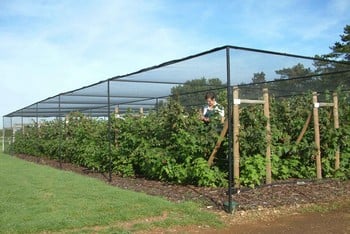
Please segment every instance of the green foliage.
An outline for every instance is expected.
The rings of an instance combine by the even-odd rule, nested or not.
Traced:
[[[266,174],[265,163],[265,157],[261,155],[257,154],[258,155],[253,155],[248,157],[242,158],[242,161],[240,169],[240,181],[243,185],[247,185],[251,187],[253,187],[256,185],[260,185],[264,180]]]
[[[208,167],[207,160],[213,149],[222,128],[219,118],[212,118],[209,124],[205,124],[199,120],[199,115],[194,112],[188,112],[185,107],[178,102],[170,99],[167,104],[160,106],[157,112],[152,112],[142,117],[127,112],[123,119],[111,117],[111,131],[108,133],[108,125],[106,120],[87,117],[79,113],[72,113],[63,121],[55,120],[25,127],[25,130],[16,132],[16,139],[12,147],[14,152],[54,158],[77,164],[92,170],[104,172],[109,170],[111,165],[112,172],[122,176],[142,176],[146,178],[184,184],[191,184],[203,186],[227,186],[227,171],[228,141],[224,140],[216,158],[214,166]],[[274,180],[283,180],[291,178],[316,178],[313,120],[311,121],[300,143],[295,143],[309,114],[312,110],[311,95],[305,95],[281,99],[271,97],[270,104],[272,140],[272,175]],[[344,179],[350,177],[350,118],[349,93],[339,91],[339,108],[340,128],[334,130],[332,108],[326,107],[319,109],[321,139],[322,173],[323,177],[334,177]],[[265,181],[266,121],[261,105],[242,105],[240,112],[240,183],[244,186],[254,187]],[[339,146],[341,153],[341,166],[339,170],[334,170],[334,154]],[[327,102],[332,102],[332,95],[327,94],[322,98]],[[218,94],[223,97],[227,94],[223,92]]]
[[[199,120],[199,116],[186,114],[184,108],[177,102],[172,101],[158,110],[158,113],[151,113],[143,118],[136,118],[129,114],[124,120],[114,119],[114,127],[116,130],[116,141],[118,142],[117,153],[118,157],[114,163],[116,171],[124,176],[139,175],[152,179],[156,179],[178,183],[188,183],[202,185],[223,186],[226,182],[226,173],[220,172],[217,167],[211,168],[208,167],[206,160],[202,159],[208,157],[217,139],[217,122],[213,121],[207,126]],[[204,182],[202,174],[197,173],[200,169],[208,178]]]

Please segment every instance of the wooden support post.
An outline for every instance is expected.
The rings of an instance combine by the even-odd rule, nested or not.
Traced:
[[[339,126],[339,121],[338,104],[338,98],[337,93],[333,93],[333,109],[334,123],[334,127],[338,132]],[[338,144],[337,147],[335,154],[335,170],[338,170],[340,167],[340,149]]]
[[[317,98],[317,93],[315,92],[313,92],[313,102],[314,108],[313,106],[314,125],[315,143],[315,148],[316,146],[315,153],[316,165],[317,179],[322,179],[322,171],[321,158],[320,139],[319,119],[319,115],[318,111],[319,105]]]
[[[271,132],[270,119],[269,100],[269,96],[268,89],[266,88],[263,89],[264,109],[264,115],[266,118],[266,163],[266,184],[271,184],[272,180],[271,165]]]
[[[239,91],[238,87],[234,87],[233,90],[233,97],[234,101],[233,112],[233,128],[234,132],[233,137],[233,155],[234,163],[233,167],[234,177],[234,184],[235,188],[239,188],[240,186],[240,173],[239,168],[240,164],[239,145],[239,126],[240,128],[239,119],[239,103],[235,100],[239,100]]]
[[[143,107],[140,107],[140,117],[143,117],[144,113]]]
[[[115,114],[115,118],[119,117],[119,107],[115,107],[115,112],[114,110]]]

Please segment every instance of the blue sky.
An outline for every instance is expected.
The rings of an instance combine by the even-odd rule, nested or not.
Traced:
[[[35,0],[0,0],[0,70],[1,80],[0,112],[1,116],[45,98],[118,75],[122,75],[143,68],[227,44],[311,56],[330,53],[329,47],[339,40],[346,24],[350,24],[350,0],[248,0],[244,1],[234,0],[229,1],[151,0]]]

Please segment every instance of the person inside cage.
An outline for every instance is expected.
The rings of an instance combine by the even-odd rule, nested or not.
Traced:
[[[209,92],[205,94],[205,99],[207,102],[207,106],[204,107],[203,113],[201,117],[201,120],[206,123],[209,123],[212,119],[219,120],[222,124],[224,121],[224,110],[223,106],[222,106],[216,102],[216,96],[214,92]]]

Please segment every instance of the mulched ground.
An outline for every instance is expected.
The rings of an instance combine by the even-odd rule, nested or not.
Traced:
[[[286,206],[307,204],[314,203],[324,203],[350,197],[350,181],[344,181],[326,179],[322,180],[291,180],[280,182],[276,182],[270,185],[266,185],[253,189],[243,188],[237,193],[233,195],[232,199],[239,204],[236,210],[245,210],[271,208]],[[27,155],[15,155],[19,158],[29,161],[65,170],[100,179],[111,185],[121,188],[158,196],[164,197],[170,201],[179,202],[187,200],[198,201],[202,203],[204,207],[211,209],[218,209],[223,210],[224,204],[228,199],[227,188],[216,188],[198,187],[190,185],[178,185],[157,181],[147,180],[143,178],[126,178],[115,175],[112,176],[112,181],[108,183],[108,175],[90,171],[85,168],[68,163],[59,163],[58,161],[40,157],[40,158]]]

